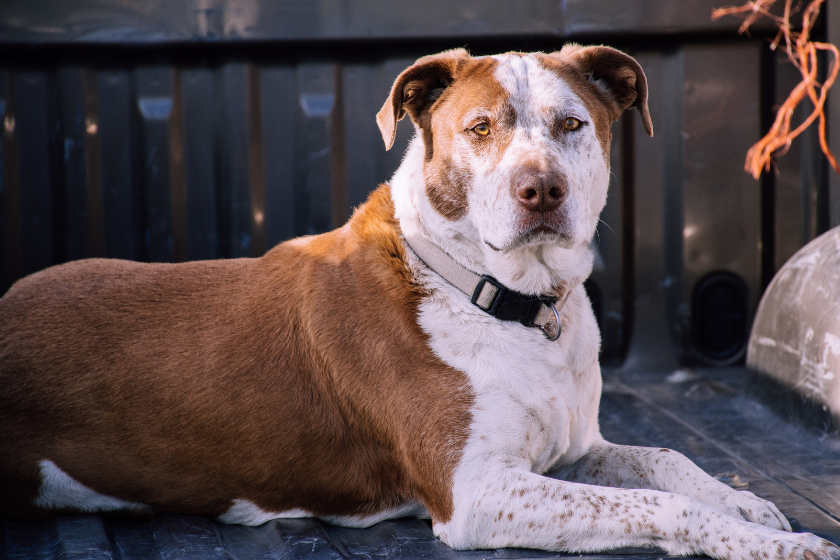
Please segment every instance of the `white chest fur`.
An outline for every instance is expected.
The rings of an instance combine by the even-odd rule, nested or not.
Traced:
[[[591,308],[582,287],[578,287],[562,310],[563,333],[559,341],[551,342],[537,329],[525,327],[517,323],[499,321],[475,307],[465,295],[417,262],[413,256],[416,274],[432,293],[420,304],[419,323],[429,336],[431,348],[444,362],[466,373],[475,396],[469,437],[456,478],[456,487],[462,474],[470,478],[469,471],[483,470],[491,466],[517,467],[541,474],[558,461],[565,463],[577,460],[599,436],[597,414],[601,383],[597,359],[599,336]]]

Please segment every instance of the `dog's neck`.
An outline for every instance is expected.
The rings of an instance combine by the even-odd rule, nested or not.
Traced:
[[[479,233],[469,220],[469,212],[466,218],[454,221],[443,216],[433,208],[428,198],[424,174],[424,159],[425,149],[421,135],[417,133],[411,142],[402,162],[390,183],[395,206],[395,214],[405,235],[422,235],[437,245],[463,266],[479,274],[489,274],[511,289],[528,294],[550,294],[573,289],[587,278],[592,270],[593,254],[588,244],[571,248],[565,248],[554,245],[527,246],[505,252],[495,251],[480,239]]]

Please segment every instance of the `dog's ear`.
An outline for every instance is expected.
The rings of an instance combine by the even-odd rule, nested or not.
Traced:
[[[464,49],[455,49],[418,59],[416,63],[401,73],[393,85],[388,99],[378,113],[376,119],[387,149],[391,148],[395,138],[397,123],[408,113],[412,120],[422,126],[420,119],[422,113],[430,108],[433,103],[439,98],[445,88],[451,84],[460,66],[471,57]]]
[[[620,112],[635,107],[640,111],[646,133],[650,136],[654,135],[647,102],[647,83],[643,70],[636,60],[621,51],[606,46],[594,46],[584,47],[574,44],[567,44],[557,54],[553,52],[551,56],[569,61],[576,65],[589,80],[614,99]]]

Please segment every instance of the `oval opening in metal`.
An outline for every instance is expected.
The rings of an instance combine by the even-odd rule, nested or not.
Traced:
[[[743,356],[746,346],[748,330],[748,289],[743,279],[736,274],[726,271],[718,271],[706,275],[695,286],[692,311],[693,339],[695,349],[702,359],[712,364],[719,365],[731,364]]]

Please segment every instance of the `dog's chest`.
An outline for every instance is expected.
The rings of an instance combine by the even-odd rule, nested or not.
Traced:
[[[564,332],[559,342],[549,343],[539,330],[510,322],[500,322],[479,310],[461,293],[438,279],[427,276],[426,280],[436,288],[420,305],[419,323],[429,336],[429,344],[439,358],[468,375],[475,397],[469,439],[463,457],[465,461],[475,460],[483,463],[501,461],[536,472],[543,472],[559,460],[572,461],[585,453],[598,433],[597,414],[601,385],[600,372],[588,355],[597,359],[597,329],[588,306],[583,311],[581,298],[571,298],[564,313]],[[592,342],[580,334],[588,330],[592,330]],[[579,348],[589,344],[595,348]]]

